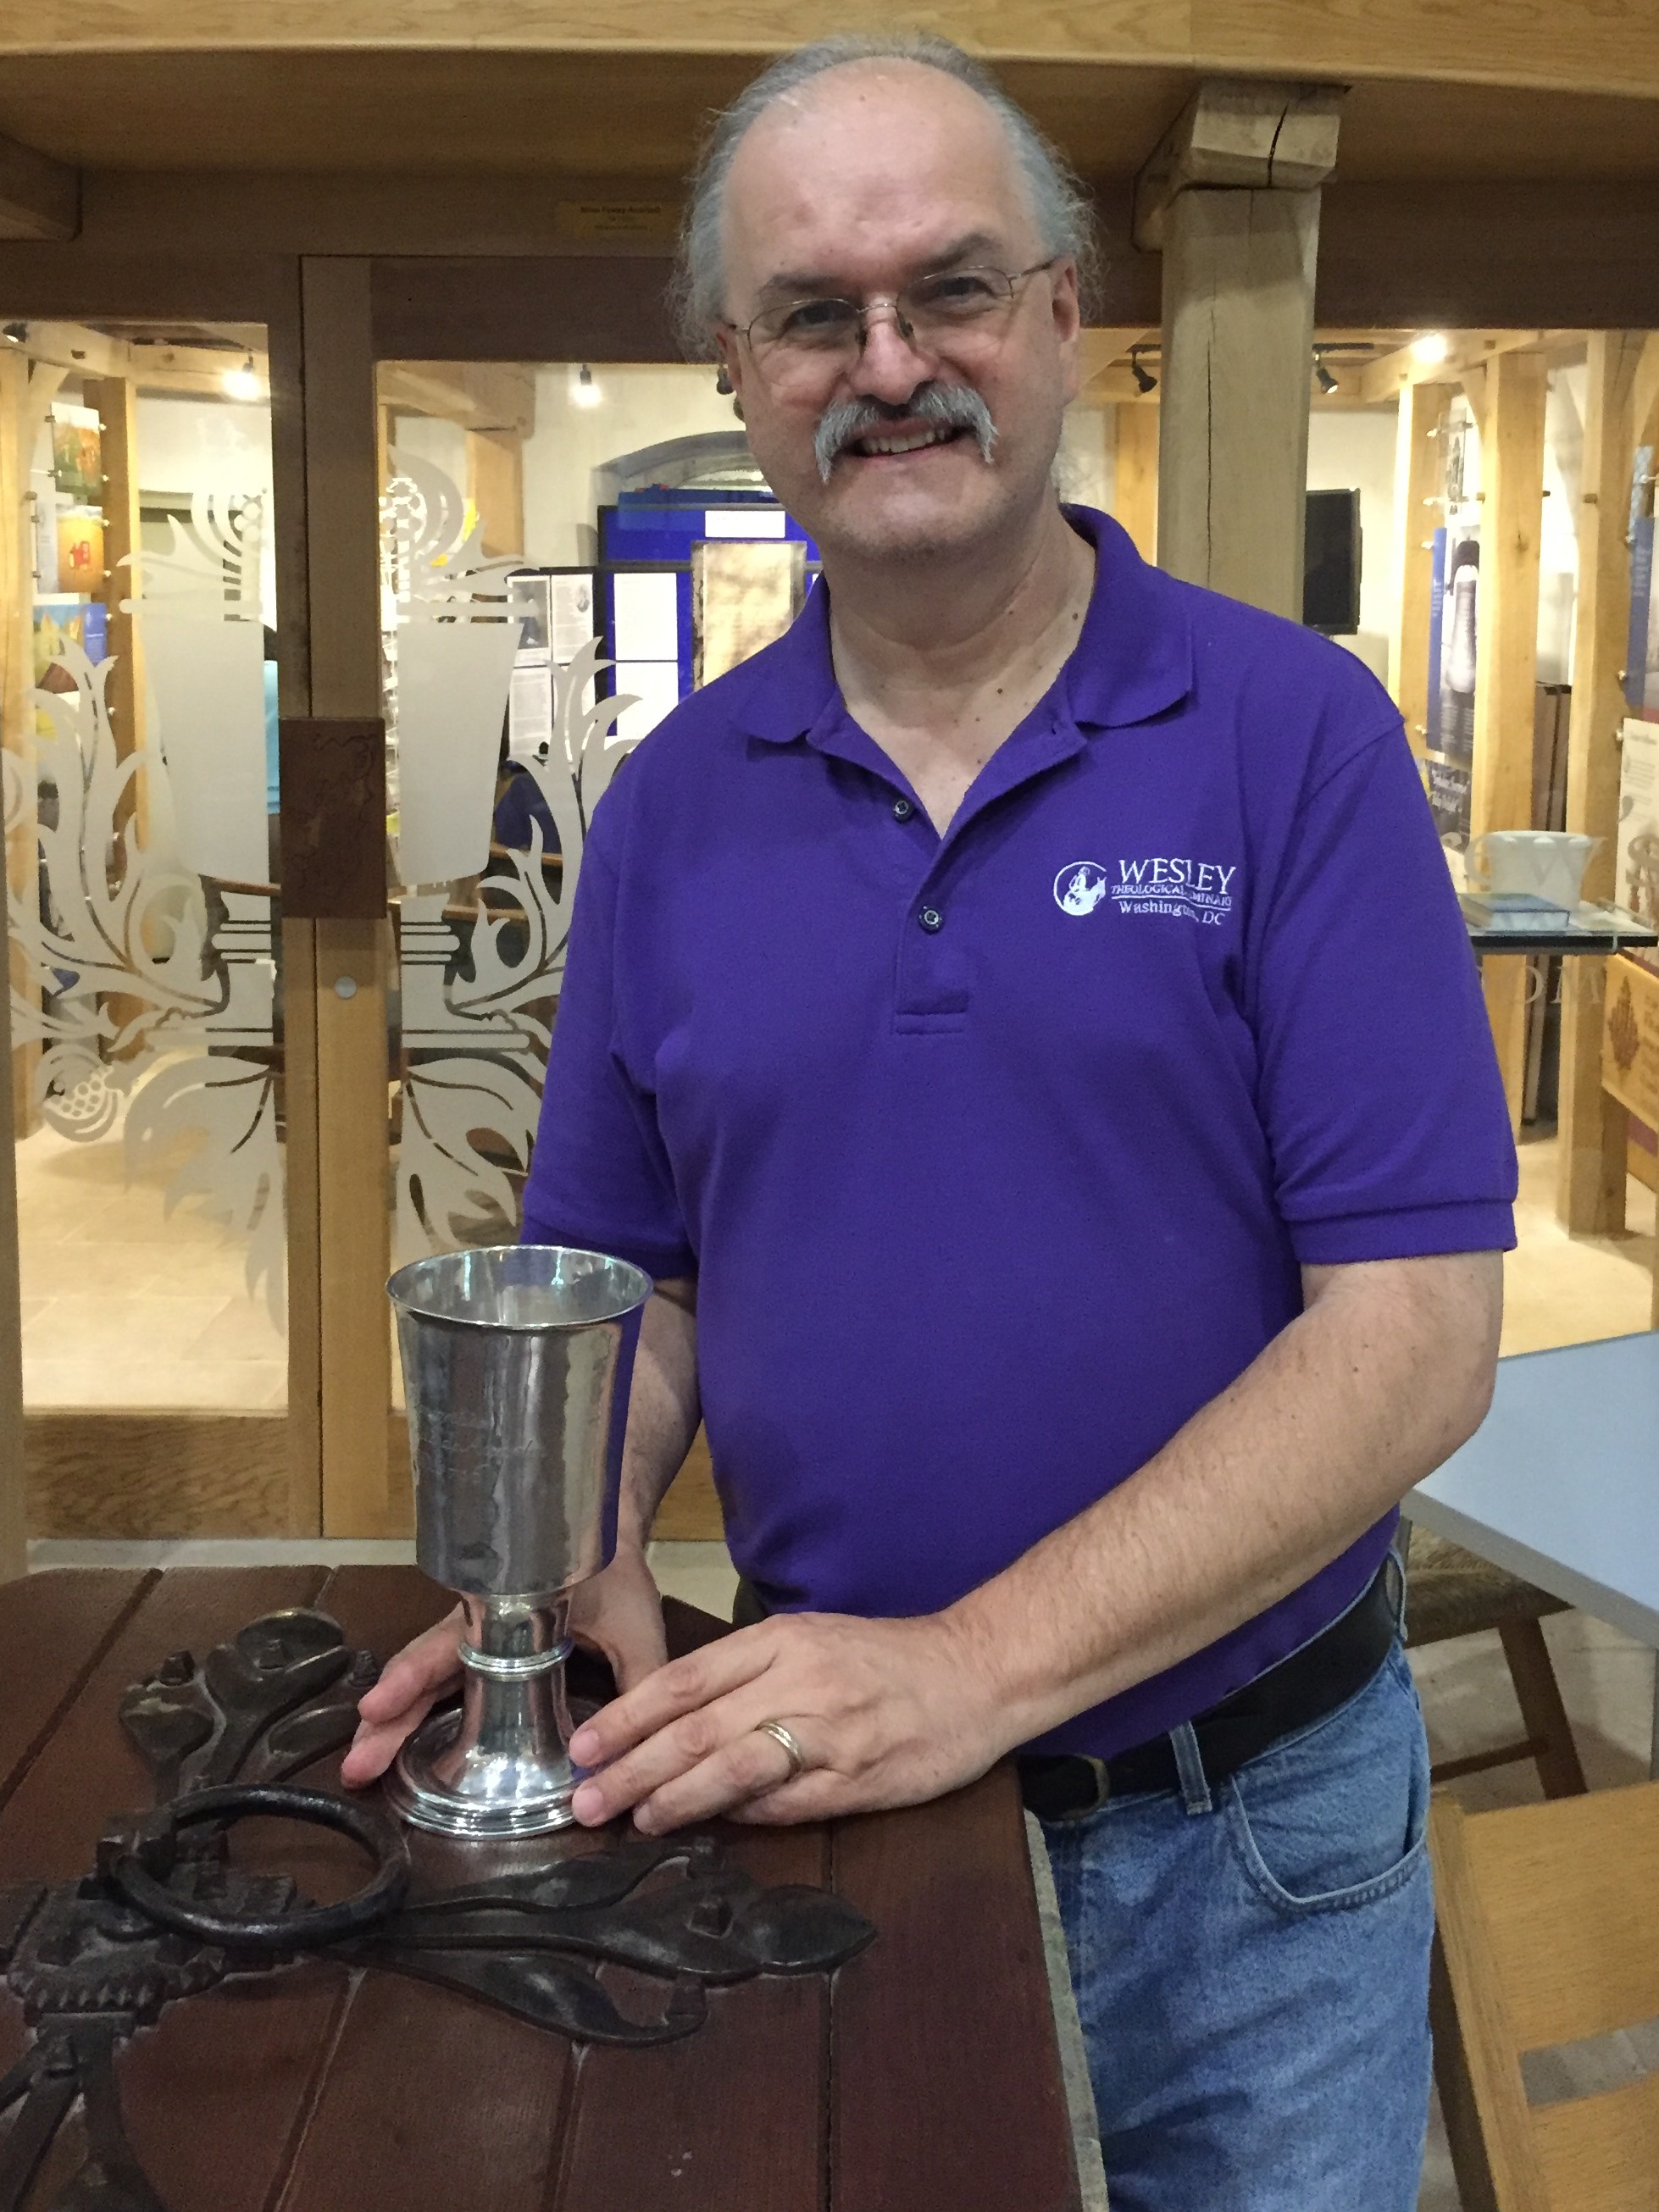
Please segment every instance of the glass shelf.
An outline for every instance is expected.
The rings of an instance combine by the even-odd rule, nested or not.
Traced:
[[[1495,919],[1486,900],[1474,894],[1459,894],[1472,946],[1477,953],[1608,955],[1625,948],[1650,948],[1659,945],[1659,927],[1616,907],[1582,903],[1571,911],[1556,908],[1531,908],[1508,912]]]

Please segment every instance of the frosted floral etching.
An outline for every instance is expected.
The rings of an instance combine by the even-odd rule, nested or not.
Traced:
[[[627,746],[613,737],[627,695],[589,702],[601,663],[596,640],[553,672],[552,736],[546,763],[525,763],[556,826],[559,854],[547,855],[540,824],[531,823],[528,849],[494,855],[482,878],[470,927],[450,889],[414,888],[400,903],[402,1072],[394,1243],[397,1264],[461,1244],[510,1239],[520,1224],[519,1191],[528,1167],[570,917],[588,823]],[[417,767],[398,750],[398,631],[412,623],[439,623],[459,654],[478,641],[467,632],[497,621],[518,629],[510,574],[523,561],[478,557],[476,527],[453,484],[430,463],[400,456],[382,502],[382,574],[387,714],[399,811],[406,797],[402,783]],[[501,659],[499,689],[475,703],[488,744],[468,765],[467,803],[492,809],[498,737],[506,708],[511,659]]]
[[[125,1107],[124,1139],[131,1168],[146,1166],[186,1133],[197,1141],[166,1184],[167,1212],[185,1204],[247,1238],[246,1273],[251,1292],[261,1286],[279,1327],[284,1306],[283,1175],[275,1096],[274,970],[269,900],[228,891],[212,929],[201,879],[165,859],[172,809],[167,769],[159,748],[148,745],[119,757],[105,696],[112,661],[94,665],[72,644],[53,663],[74,688],[33,694],[46,725],[36,724],[31,751],[1,755],[8,843],[32,826],[41,857],[39,885],[8,889],[9,931],[26,981],[12,996],[13,1042],[41,1045],[33,1083],[41,1115],[59,1133],[86,1142],[107,1135]],[[139,836],[140,787],[152,835]]]

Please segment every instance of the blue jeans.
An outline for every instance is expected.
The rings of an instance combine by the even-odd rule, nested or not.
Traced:
[[[1427,1987],[1433,1912],[1425,1832],[1429,1790],[1427,1748],[1413,1680],[1398,1644],[1369,1684],[1326,1718],[1276,1744],[1210,1794],[1188,1729],[1175,1735],[1184,1791],[1111,1800],[1086,1819],[1045,1825],[1095,2093],[1112,2212],[1411,2212],[1417,2201],[1431,2081]]]

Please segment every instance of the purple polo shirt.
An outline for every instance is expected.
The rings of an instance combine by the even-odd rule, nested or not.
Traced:
[[[976,1586],[1133,1473],[1301,1311],[1299,1267],[1510,1246],[1516,1161],[1474,963],[1398,713],[1359,661],[1310,633],[1149,568],[1107,517],[1073,508],[1068,519],[1098,550],[1097,585],[1075,651],[1048,693],[985,766],[942,840],[897,769],[846,712],[833,672],[822,584],[787,637],[682,704],[627,763],[596,815],[585,854],[525,1214],[525,1237],[605,1249],[665,1278],[696,1275],[702,1402],[733,1559],[772,1607],[894,1616],[937,1610]],[[1301,1645],[1360,1594],[1386,1551],[1392,1516],[1301,1589],[1211,1647],[1051,1733],[1040,1747],[1110,1754],[1188,1719]]]

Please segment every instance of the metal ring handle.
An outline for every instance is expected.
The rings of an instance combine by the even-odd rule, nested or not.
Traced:
[[[370,1928],[394,1910],[406,1891],[410,1870],[407,1846],[400,1832],[375,1808],[320,1791],[272,1785],[229,1784],[198,1791],[150,1814],[138,1831],[107,1840],[100,1850],[100,1872],[128,1902],[161,1927],[198,1941],[240,1949],[283,1951],[313,1948]],[[364,1887],[344,1900],[263,1921],[223,1917],[182,1898],[167,1886],[180,1830],[210,1821],[233,1822],[251,1815],[269,1815],[325,1826],[348,1836],[377,1862],[376,1874]],[[145,1863],[146,1857],[162,1863],[160,1877]]]

